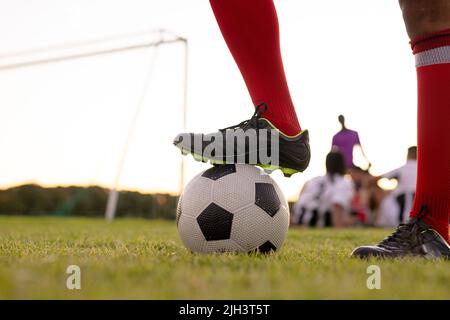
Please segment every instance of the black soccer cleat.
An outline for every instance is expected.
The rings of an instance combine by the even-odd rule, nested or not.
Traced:
[[[207,134],[181,133],[174,140],[174,145],[180,149],[183,155],[191,154],[198,161],[209,162],[214,165],[238,163],[257,165],[269,173],[279,168],[287,178],[298,172],[303,172],[308,166],[310,159],[309,132],[305,130],[294,136],[285,135],[268,120],[260,116],[267,110],[267,105],[263,103],[257,106],[254,114],[251,119],[244,121],[237,125],[222,129],[215,133]]]
[[[415,256],[427,258],[441,258],[450,259],[450,247],[446,240],[438,233],[422,220],[424,211],[426,213],[426,206],[423,206],[420,213],[405,224],[400,224],[394,232],[394,233],[383,240],[377,246],[362,246],[355,249],[352,253],[352,257],[363,258],[377,257],[380,258],[398,258],[408,256]]]

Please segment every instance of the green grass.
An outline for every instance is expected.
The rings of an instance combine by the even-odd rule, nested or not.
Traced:
[[[370,229],[358,230],[290,230],[287,240],[279,252],[267,256],[242,254],[206,255],[191,254],[181,245],[174,222],[122,219],[109,224],[97,219],[0,217],[0,299],[64,299],[68,298],[107,299],[123,298],[128,299],[206,299],[237,298],[260,299],[402,299],[450,299],[450,263],[445,261],[429,261],[411,258],[393,261],[362,261],[349,258],[350,251],[357,245],[377,242],[391,231]],[[80,265],[82,273],[82,290],[66,290],[66,267],[71,264]],[[371,263],[381,266],[381,290],[369,290],[366,286],[366,269]]]

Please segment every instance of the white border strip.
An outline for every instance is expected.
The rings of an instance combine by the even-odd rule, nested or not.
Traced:
[[[450,63],[450,46],[442,46],[444,47],[440,47],[425,51],[418,53],[415,55],[416,67],[420,67],[425,66],[436,64],[443,64]]]

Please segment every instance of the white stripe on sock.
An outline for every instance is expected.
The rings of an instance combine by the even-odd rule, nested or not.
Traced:
[[[420,67],[425,66],[436,64],[441,64],[450,63],[450,46],[442,46],[444,47],[440,47],[425,51],[415,54],[416,67]]]

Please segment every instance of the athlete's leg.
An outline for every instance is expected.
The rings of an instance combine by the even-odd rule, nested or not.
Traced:
[[[450,28],[450,1],[446,0],[399,0],[407,32],[411,40],[439,31]]]
[[[250,120],[242,122],[238,125],[222,129],[217,132],[208,134],[181,133],[174,140],[174,144],[184,154],[192,154],[195,159],[215,164],[232,163],[244,163],[262,166],[268,173],[280,168],[287,177],[295,173],[304,171],[308,166],[310,159],[309,137],[307,130],[301,131],[289,91],[284,71],[280,50],[279,27],[273,0],[209,0],[224,38],[242,74],[253,102],[256,108],[255,113]]]
[[[380,256],[385,257],[396,257],[412,254],[433,257],[443,257],[450,258],[450,247],[448,243],[448,227],[450,207],[450,131],[448,127],[450,118],[450,0],[399,0],[406,27],[416,59],[418,90],[418,170],[415,196],[410,221],[405,225],[400,225],[392,236],[388,237],[376,246],[365,246],[355,249],[352,255],[358,257]]]
[[[429,224],[448,241],[448,226],[450,210],[450,63],[450,0],[401,0],[400,2],[406,27],[409,35],[416,59],[418,86],[418,170],[416,192],[411,217],[415,216],[420,210],[423,205],[427,206],[428,212],[423,219]]]
[[[297,135],[301,130],[291,98],[284,71],[280,49],[279,29],[277,16],[273,0],[210,0],[211,5],[222,34],[242,74],[253,102],[255,106],[263,102],[268,105],[268,109],[263,116],[273,123],[279,130],[288,135]]]

